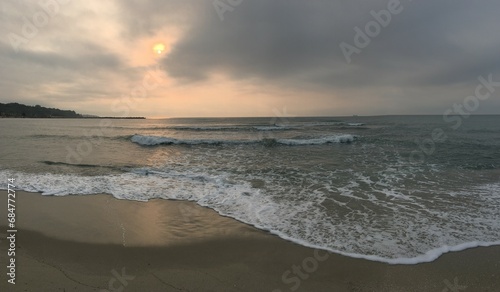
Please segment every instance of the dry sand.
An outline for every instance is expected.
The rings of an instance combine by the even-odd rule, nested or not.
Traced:
[[[450,292],[473,291],[500,291],[500,247],[478,248],[444,255],[434,262],[416,265],[391,265],[346,257],[300,246],[231,219],[220,216],[213,211],[188,202],[155,200],[146,203],[118,200],[108,195],[51,197],[19,191],[17,195],[17,216],[16,285],[7,284],[6,268],[8,243],[6,239],[6,195],[0,202],[0,248],[1,271],[0,276],[0,291],[222,291],[444,291]]]

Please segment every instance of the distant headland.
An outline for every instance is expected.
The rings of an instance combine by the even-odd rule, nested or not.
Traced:
[[[53,108],[49,108],[43,107],[39,105],[32,106],[16,103],[0,103],[0,118],[66,118],[89,119],[145,119],[145,117],[104,117],[89,115],[85,115],[77,113],[72,110],[64,110]]]

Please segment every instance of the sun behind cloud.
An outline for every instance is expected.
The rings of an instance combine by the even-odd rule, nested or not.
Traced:
[[[165,45],[161,43],[157,43],[159,44],[155,44],[153,48],[153,49],[157,54],[161,54],[165,49]]]

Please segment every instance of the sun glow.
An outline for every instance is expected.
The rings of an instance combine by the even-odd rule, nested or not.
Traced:
[[[157,54],[161,54],[165,49],[165,45],[161,43],[154,45],[153,49]]]

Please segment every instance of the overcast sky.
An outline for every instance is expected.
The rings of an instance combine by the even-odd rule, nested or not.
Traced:
[[[285,112],[291,116],[321,116],[399,114],[441,114],[474,93],[480,75],[500,82],[500,1],[441,0],[437,1],[383,0],[195,0],[114,0],[110,1],[40,0],[2,0],[0,6],[0,102],[16,102],[75,110],[81,113],[118,116],[123,115],[156,117],[209,116],[271,116]],[[481,100],[475,114],[500,114],[500,86],[489,99]],[[156,53],[153,47],[162,43],[166,49]]]

